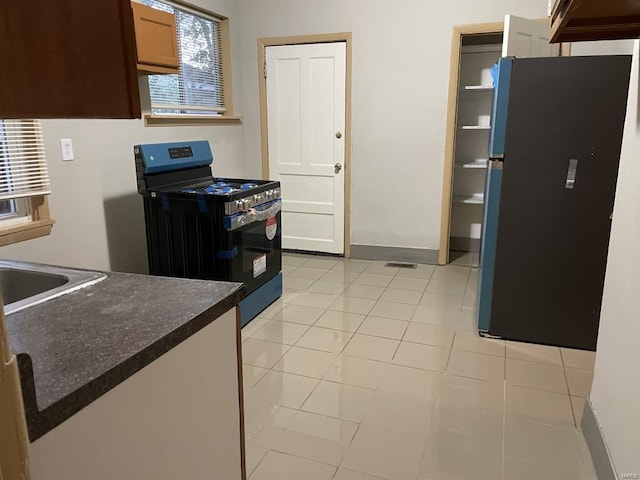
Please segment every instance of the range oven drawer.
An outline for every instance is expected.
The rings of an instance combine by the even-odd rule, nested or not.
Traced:
[[[156,275],[239,282],[245,283],[249,293],[258,288],[281,271],[281,215],[279,211],[268,217],[231,230],[225,229],[224,204],[210,204],[183,198],[144,197],[148,252],[150,273]]]

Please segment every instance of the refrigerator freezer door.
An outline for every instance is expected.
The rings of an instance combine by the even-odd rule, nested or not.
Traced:
[[[480,257],[478,276],[478,293],[476,309],[478,328],[479,332],[488,332],[490,327],[491,307],[493,292],[494,267],[496,252],[496,243],[498,228],[498,220],[500,204],[500,192],[502,177],[502,161],[490,161],[487,173],[487,179],[485,187],[485,202],[483,214],[483,230],[481,238]]]
[[[490,133],[489,152],[489,158],[503,158],[506,133],[506,127],[507,115],[509,104],[509,95],[513,58],[501,58],[497,66],[494,76],[495,89],[494,90],[492,116],[491,122],[492,128]]]
[[[609,217],[613,208],[626,107],[631,63],[630,56],[514,59],[510,87],[496,252],[490,333],[504,338],[593,350],[596,343],[611,223]]]

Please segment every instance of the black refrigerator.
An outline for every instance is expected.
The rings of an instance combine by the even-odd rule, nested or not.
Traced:
[[[494,70],[495,88],[481,246],[477,310],[479,331],[486,336],[589,350],[595,351],[606,266],[611,223],[626,110],[631,64],[631,56],[599,56],[595,57],[502,58]]]

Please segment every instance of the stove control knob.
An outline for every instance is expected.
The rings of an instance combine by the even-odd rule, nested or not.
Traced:
[[[244,202],[242,200],[238,200],[234,203],[236,204],[236,209],[240,211],[243,210],[243,206]]]
[[[266,191],[265,194],[267,200],[271,200],[273,196],[273,193],[270,189],[269,191]]]

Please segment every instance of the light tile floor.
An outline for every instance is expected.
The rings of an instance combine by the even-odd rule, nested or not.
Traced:
[[[384,267],[384,263],[289,254],[283,255],[285,291],[283,297],[242,330],[243,347],[247,457],[250,480],[458,480],[597,479],[579,424],[591,383],[594,353],[482,338],[474,331],[473,310],[476,293],[476,270],[468,266],[438,267],[423,265],[411,270]]]

